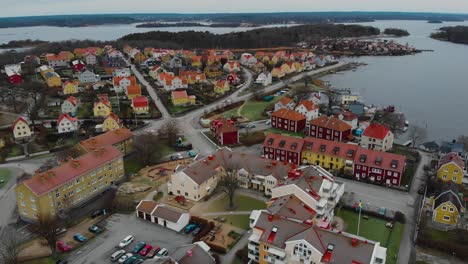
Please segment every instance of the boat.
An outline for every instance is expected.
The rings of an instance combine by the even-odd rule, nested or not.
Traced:
[[[407,120],[405,120],[405,126],[408,127],[409,125],[409,121]]]

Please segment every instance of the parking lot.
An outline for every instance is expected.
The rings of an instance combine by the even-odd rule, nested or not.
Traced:
[[[191,243],[192,236],[188,235],[184,235],[158,225],[136,218],[134,214],[127,215],[115,214],[102,222],[100,226],[106,228],[106,231],[87,243],[82,247],[72,252],[68,259],[69,263],[74,264],[90,264],[111,263],[110,258],[111,254],[117,250],[117,245],[128,235],[132,235],[136,239],[129,245],[125,249],[130,252],[138,242],[145,242],[155,246],[163,247],[168,249],[170,254],[176,248]]]

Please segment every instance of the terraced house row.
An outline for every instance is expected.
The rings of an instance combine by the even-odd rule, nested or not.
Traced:
[[[16,195],[18,211],[20,218],[28,222],[33,222],[37,221],[39,217],[56,217],[66,210],[71,209],[85,203],[94,198],[106,190],[115,182],[122,180],[124,173],[124,167],[123,156],[130,152],[133,134],[127,129],[123,128],[105,133],[96,137],[81,142],[77,147],[81,152],[80,156],[76,158],[69,158],[58,166],[49,170],[36,174],[29,179],[25,180],[17,185],[16,190]]]
[[[319,165],[325,169],[331,170],[335,170],[346,175],[352,175],[358,180],[363,180],[378,184],[384,184],[396,186],[400,186],[402,177],[405,170],[405,156],[391,153],[367,149],[363,148],[356,144],[346,143],[309,137],[304,138],[300,138],[275,134],[269,134],[266,138],[263,144],[263,157],[270,159],[294,163],[298,165],[305,164]]]

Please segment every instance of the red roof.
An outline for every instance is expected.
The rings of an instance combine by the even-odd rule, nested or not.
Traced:
[[[279,100],[279,104],[280,103],[284,106],[285,106],[291,102],[294,102],[293,99],[292,99],[288,97],[283,97],[283,98]]]
[[[290,136],[286,136],[278,134],[268,134],[264,141],[263,146],[266,147],[285,150],[295,152],[301,152],[303,147],[304,141],[304,139]]]
[[[113,112],[112,112],[106,117],[107,118],[105,119],[110,118],[114,120],[118,123],[120,123],[120,120],[118,116]]]
[[[306,118],[306,116],[294,110],[283,108],[280,109],[276,111],[271,114],[272,117],[276,117],[289,120],[298,121],[305,120]]]
[[[351,126],[345,122],[334,117],[329,117],[324,115],[311,121],[311,125],[316,125],[314,126],[321,127],[331,129],[335,131],[342,131],[351,130]]]
[[[390,131],[386,126],[380,124],[374,123],[372,123],[365,129],[362,135],[367,137],[379,139],[383,140],[387,135]]]
[[[14,123],[13,122],[12,129],[16,128],[14,127],[20,122],[24,122],[27,126],[28,124],[28,122],[22,117],[18,117]]]
[[[186,91],[184,90],[180,90],[182,91],[172,91],[172,95],[171,95],[173,99],[188,98],[188,95]]]
[[[94,107],[95,106],[100,102],[106,106],[110,108],[111,108],[111,102],[107,99],[102,97],[98,99],[100,100],[99,101],[94,103]]]
[[[113,145],[126,140],[133,137],[134,135],[129,129],[125,128],[118,128],[120,129],[113,130],[89,139],[80,142],[79,144],[85,149],[89,151],[98,148],[109,145]]]
[[[66,113],[62,113],[59,117],[57,123],[58,124],[60,124],[63,119],[66,119],[70,121],[71,122],[76,122],[78,119],[76,117],[72,117]]]
[[[306,137],[303,149],[303,151],[309,151],[313,153],[317,153],[329,156],[338,157],[347,160],[354,160],[355,155],[359,146],[354,144],[349,144],[337,141],[332,141],[318,138]]]
[[[311,101],[305,100],[301,100],[297,106],[298,108],[300,105],[304,105],[304,106],[308,111],[312,111],[320,108],[319,107],[319,106],[314,103]]]
[[[220,133],[236,132],[238,131],[238,127],[236,126],[232,120],[224,118],[220,118],[213,120],[210,124],[211,130],[215,132],[215,133],[222,132]]]
[[[141,95],[141,89],[140,85],[134,84],[136,85],[131,85],[127,87],[127,94],[130,95]]]
[[[356,153],[354,162],[355,164],[384,169],[386,170],[397,171],[403,173],[405,162],[405,156],[391,153],[372,150],[362,148],[358,148]],[[392,168],[392,162],[395,162],[396,166]],[[361,158],[365,157],[365,161]]]
[[[71,97],[67,98],[67,102],[68,101],[74,106],[75,106],[79,103],[79,99],[73,96],[69,96]]]
[[[132,99],[132,103],[133,107],[148,107],[148,101],[147,97],[143,96],[138,96],[140,97],[136,97]]]
[[[342,121],[343,120],[347,121],[351,121],[359,118],[358,117],[358,116],[353,113],[350,111],[344,111],[340,112],[341,113],[335,115],[335,117],[339,117],[337,116],[342,115],[343,117]]]
[[[68,55],[67,53],[61,52],[60,53],[56,55],[57,54],[47,54],[46,57],[47,61],[65,60],[69,60]]]
[[[186,78],[182,76],[178,76],[166,75],[164,81],[165,79],[166,85],[172,85],[173,80],[177,79],[176,78],[181,80],[182,84],[187,84],[187,80]]]
[[[453,162],[459,166],[461,168],[465,168],[464,163],[460,156],[456,153],[455,152],[451,152],[447,154],[443,156],[442,156],[439,162],[439,168],[443,165],[447,164],[448,163]]]
[[[73,160],[67,162],[57,167],[40,174],[37,174],[30,179],[23,182],[32,192],[38,196],[41,196],[62,186],[73,180],[118,158],[122,157],[122,154],[119,150],[112,146],[105,146],[89,152]]]
[[[127,77],[114,77],[113,80],[113,84],[116,86],[120,85],[120,81],[123,79],[127,79],[130,80],[131,85],[135,85],[137,84],[135,76],[131,76]]]

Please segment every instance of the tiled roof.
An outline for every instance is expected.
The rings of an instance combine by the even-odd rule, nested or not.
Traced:
[[[156,208],[152,213],[152,215],[158,218],[161,218],[174,223],[177,223],[180,218],[183,214],[183,213],[174,209],[170,208],[169,207],[165,205],[159,204]]]
[[[75,106],[79,103],[79,99],[73,96],[71,96],[67,98],[67,102],[68,101],[74,106]]]
[[[266,137],[264,141],[263,146],[266,147],[278,149],[285,150],[293,152],[301,152],[303,147],[304,141],[304,139],[290,136],[285,136],[283,135],[270,133]]]
[[[176,79],[180,79],[182,84],[187,84],[187,80],[186,78],[182,76],[178,76],[166,75],[164,81],[165,79],[166,85],[172,85],[173,81]]]
[[[343,119],[343,120],[348,121],[352,121],[359,118],[358,117],[358,116],[352,112],[350,111],[341,111],[341,112],[335,115],[335,117],[339,117],[337,116],[342,115]]]
[[[141,86],[136,84],[135,85],[131,85],[127,87],[127,94],[130,95],[141,95]]]
[[[172,91],[172,95],[171,96],[173,99],[188,98],[188,94],[187,94],[186,90],[181,90],[179,91]]]
[[[63,119],[66,119],[70,121],[71,122],[76,122],[78,119],[75,117],[71,117],[70,115],[66,113],[62,113],[59,117],[57,123],[58,124],[60,124]]]
[[[46,57],[47,61],[51,61],[64,60],[68,60],[68,55],[66,53],[62,53],[62,52],[58,54],[47,54]]]
[[[294,102],[294,100],[288,97],[283,97],[283,98],[278,101],[278,102],[284,106],[288,105],[289,103]]]
[[[132,106],[135,107],[148,107],[148,101],[147,97],[143,96],[138,96],[140,97],[136,97],[132,99]]]
[[[216,263],[215,259],[211,256],[209,252],[205,251],[202,247],[196,244],[187,245],[177,248],[170,256],[179,264],[214,264]]]
[[[231,132],[235,132],[239,130],[237,126],[235,126],[234,122],[229,119],[223,118],[219,118],[212,121],[211,121],[210,125],[215,131],[225,133]]]
[[[118,116],[113,112],[112,112],[105,118],[107,119],[109,118],[114,120],[118,123],[120,123],[120,120]]]
[[[297,106],[296,107],[296,108],[300,106],[301,105],[303,105],[308,111],[312,111],[320,108],[319,107],[319,106],[314,103],[311,101],[305,100],[301,100]]]
[[[149,200],[143,200],[137,205],[136,210],[139,211],[149,214],[153,211],[158,204],[157,202]]]
[[[354,163],[360,165],[368,166],[372,167],[376,167],[387,170],[394,171],[398,171],[402,172],[405,165],[405,156],[391,153],[371,150],[362,148],[358,148],[357,153],[356,151],[355,159]],[[365,156],[365,162],[361,161]]]
[[[444,165],[448,163],[453,162],[458,166],[461,168],[464,168],[465,166],[463,161],[460,156],[456,153],[455,152],[451,152],[447,154],[446,154],[440,158],[439,163],[439,168]]]
[[[315,126],[320,127],[331,129],[335,131],[342,131],[351,130],[351,126],[349,125],[345,122],[334,117],[329,117],[324,115],[311,121],[310,124]]]
[[[272,117],[276,117],[289,120],[298,121],[305,120],[306,118],[306,116],[294,110],[283,108],[280,109],[276,111],[271,114]]]
[[[113,82],[114,86],[116,86],[120,85],[120,81],[123,79],[127,79],[130,80],[131,85],[135,85],[137,84],[136,79],[136,77],[135,76],[131,76],[127,77],[113,77]]]
[[[94,102],[94,107],[98,105],[100,103],[101,103],[109,108],[111,108],[111,102],[106,98],[99,98],[99,101],[98,102]]]
[[[345,143],[336,141],[333,141],[316,138],[310,137],[306,137],[305,140],[303,151],[309,151],[313,153],[317,153],[325,155],[330,156],[338,157],[347,160],[353,160],[356,154],[359,147],[358,145]]]
[[[129,129],[125,128],[118,128],[120,129],[113,130],[89,139],[80,142],[79,144],[84,148],[89,151],[94,149],[109,145],[113,145],[128,139],[132,138],[134,135]]]
[[[41,196],[56,189],[61,186],[77,178],[122,156],[121,152],[113,146],[103,146],[87,153],[73,160],[67,162],[57,167],[40,174],[37,174],[30,179],[24,181],[24,184],[34,193],[38,196]]]
[[[374,138],[382,140],[385,138],[390,131],[386,126],[380,124],[374,123],[372,123],[365,129],[362,135],[367,137]]]

